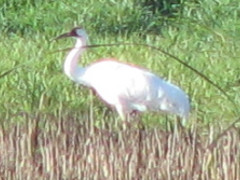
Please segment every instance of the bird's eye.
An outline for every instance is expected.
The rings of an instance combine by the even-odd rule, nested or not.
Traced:
[[[82,36],[83,34],[83,30],[81,29],[76,29],[76,35],[78,36]]]

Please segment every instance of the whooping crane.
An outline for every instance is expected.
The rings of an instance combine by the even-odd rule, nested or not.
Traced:
[[[66,58],[64,64],[64,72],[69,78],[77,83],[84,85],[95,90],[102,100],[116,109],[122,120],[126,119],[128,114],[132,112],[155,111],[160,111],[177,115],[185,119],[188,117],[190,108],[188,96],[178,87],[160,78],[149,71],[139,67],[120,62],[114,59],[103,59],[93,63],[86,67],[82,67],[78,65],[81,54],[85,51],[88,37],[84,29],[77,27],[68,32],[61,35],[56,38],[57,39],[68,37],[75,37],[77,41],[74,48],[71,49]]]

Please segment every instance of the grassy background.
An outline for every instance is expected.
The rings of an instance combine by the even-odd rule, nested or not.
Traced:
[[[111,1],[80,0],[72,1],[67,0],[59,1],[33,1],[27,0],[17,1],[1,1],[0,28],[1,33],[0,42],[0,50],[1,58],[0,65],[2,74],[12,68],[24,65],[24,67],[17,69],[0,79],[1,86],[0,93],[1,97],[0,102],[1,119],[3,121],[12,115],[21,112],[37,113],[36,112],[55,114],[59,113],[86,112],[93,102],[93,111],[97,117],[106,108],[97,100],[91,101],[88,90],[76,85],[66,78],[62,72],[62,65],[66,52],[51,54],[54,50],[73,46],[73,40],[64,40],[57,42],[48,42],[52,39],[63,32],[68,31],[75,26],[83,26],[87,30],[91,44],[125,42],[147,43],[164,49],[183,60],[203,73],[223,88],[239,106],[239,47],[239,9],[240,3],[236,0],[230,1],[226,0],[210,2],[206,0],[200,1],[182,1],[178,0],[166,1],[137,0]],[[134,63],[148,68],[160,76],[178,85],[185,90],[192,100],[192,119],[203,123],[231,121],[237,117],[239,111],[217,90],[191,71],[165,55],[150,49],[135,47],[122,47],[106,47],[90,50],[85,54],[82,61],[84,65],[103,57],[114,57],[126,62]],[[146,119],[154,119],[153,116],[159,121],[159,115],[151,115],[151,118],[146,117]]]
[[[107,179],[129,179],[133,178],[154,179],[240,179],[239,127],[235,124],[225,131],[226,125],[231,123],[239,117],[240,64],[239,60],[240,20],[240,2],[236,0],[221,0],[217,1],[200,0],[169,0],[121,0],[77,0],[73,1],[67,0],[58,1],[50,0],[2,0],[0,4],[0,52],[1,56],[0,69],[0,177],[4,179]],[[154,50],[135,46],[103,47],[95,49],[89,49],[83,56],[81,63],[86,65],[98,59],[106,57],[114,57],[124,62],[130,62],[147,68],[164,78],[181,87],[191,97],[191,116],[188,123],[189,127],[185,129],[178,129],[177,124],[174,128],[167,122],[173,122],[174,117],[158,114],[146,113],[141,120],[145,122],[145,129],[138,129],[133,123],[131,128],[116,130],[115,124],[119,123],[116,112],[109,112],[105,105],[96,98],[92,96],[89,90],[72,82],[63,74],[62,67],[66,52],[52,53],[55,51],[73,46],[74,41],[70,39],[56,42],[50,42],[56,36],[71,29],[76,26],[83,26],[88,31],[90,44],[132,42],[149,44],[161,48],[178,57],[207,76],[225,90],[225,91],[236,104],[236,108],[224,95],[193,72],[167,56]]]

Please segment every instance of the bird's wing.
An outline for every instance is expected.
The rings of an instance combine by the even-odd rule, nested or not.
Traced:
[[[123,99],[124,101],[136,103],[142,103],[148,101],[152,101],[152,99],[156,97],[158,92],[154,89],[157,85],[154,81],[155,75],[147,71],[137,67],[128,65],[123,63],[112,61],[102,61],[92,65],[87,68],[84,76],[83,77],[84,81],[94,88],[103,99],[109,103],[112,104],[119,100],[119,98]]]

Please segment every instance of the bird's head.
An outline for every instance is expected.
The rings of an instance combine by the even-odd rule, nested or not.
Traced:
[[[54,40],[63,39],[61,38],[71,37],[80,38],[84,40],[87,40],[88,38],[86,31],[84,29],[80,27],[76,27],[74,28],[69,32],[62,34],[55,38]]]

